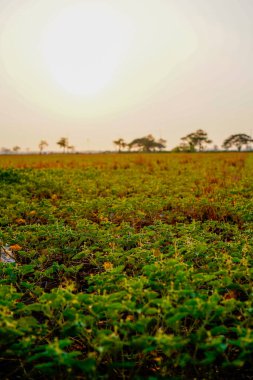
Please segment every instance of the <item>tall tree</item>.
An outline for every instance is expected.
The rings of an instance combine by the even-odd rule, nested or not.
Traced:
[[[189,149],[189,151],[196,151],[196,147],[198,150],[199,151],[203,151],[205,147],[205,144],[209,144],[213,142],[208,137],[208,136],[207,132],[203,131],[202,129],[198,129],[197,131],[191,133],[186,136],[181,138],[182,141],[188,145]]]
[[[67,149],[69,145],[68,138],[64,137],[62,137],[57,143],[63,150],[64,154],[66,150],[66,147]]]
[[[223,148],[228,149],[229,149],[234,146],[236,147],[238,151],[241,151],[242,148],[245,144],[246,146],[250,143],[253,142],[253,139],[249,135],[240,133],[242,134],[237,134],[229,136],[227,139],[225,139],[222,145]]]
[[[124,149],[127,145],[127,143],[123,140],[125,139],[120,138],[117,140],[113,141],[114,145],[116,145],[118,148],[118,152],[121,152],[121,149]]]
[[[45,148],[49,145],[48,144],[46,140],[42,140],[39,142],[39,146],[38,144],[39,148],[40,154],[42,154],[42,152],[44,149]]]

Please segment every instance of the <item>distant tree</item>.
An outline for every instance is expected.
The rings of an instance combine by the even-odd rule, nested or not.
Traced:
[[[1,150],[2,153],[5,154],[12,152],[11,151],[11,149],[4,147],[2,147]]]
[[[191,146],[187,143],[185,142],[180,143],[179,145],[172,149],[172,152],[192,152],[194,151],[192,146]]]
[[[157,147],[161,152],[161,150],[166,148],[166,143],[167,143],[165,139],[161,138],[157,141]]]
[[[68,145],[67,149],[70,153],[74,153],[75,149],[75,146],[73,145]]]
[[[188,146],[188,150],[193,152],[197,150],[196,149],[197,147],[198,151],[203,151],[205,147],[205,144],[209,144],[213,142],[208,138],[207,132],[203,131],[202,129],[198,129],[197,131],[191,133],[186,136],[181,138],[182,141]]]
[[[42,155],[42,152],[44,149],[45,148],[49,145],[48,144],[46,140],[41,140],[38,146],[39,146],[40,155],[41,153]]]
[[[21,147],[19,146],[15,146],[12,148],[13,152],[18,153],[21,149]]]
[[[120,154],[122,148],[123,150],[128,144],[123,140],[125,139],[120,138],[117,140],[113,141],[114,145],[115,145],[118,147],[118,151]]]
[[[131,143],[127,143],[127,145],[126,145],[128,149],[129,153],[132,149],[132,147]]]
[[[63,149],[64,154],[65,153],[67,148],[68,148],[69,144],[68,139],[69,138],[63,137],[56,143]]]
[[[135,139],[130,143],[128,144],[130,149],[135,148],[136,148],[141,151],[145,152],[149,152],[157,150],[155,149],[161,150],[165,148],[166,146],[166,140],[162,139],[156,141],[152,134],[150,134],[144,137]]]
[[[241,150],[244,144],[245,145],[247,146],[249,143],[253,142],[253,140],[250,135],[244,134],[237,134],[229,136],[224,142],[223,141],[222,147],[226,149],[229,149],[234,146],[236,147],[238,151],[242,151]]]
[[[135,139],[131,142],[128,144],[129,150],[136,149],[140,150],[144,150],[143,142],[143,138],[137,138]]]

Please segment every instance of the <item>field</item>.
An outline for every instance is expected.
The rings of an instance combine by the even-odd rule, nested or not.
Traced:
[[[2,246],[10,244],[16,263],[0,263],[0,379],[211,379],[253,379],[253,291],[253,155],[249,153],[162,154],[135,154],[0,156],[0,238]]]

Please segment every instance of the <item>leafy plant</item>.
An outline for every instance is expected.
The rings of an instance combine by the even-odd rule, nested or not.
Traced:
[[[15,262],[0,262],[0,373],[2,378],[15,379],[77,378],[84,379],[130,379],[203,378],[207,379],[250,378],[253,373],[252,359],[253,333],[252,312],[253,308],[252,287],[252,205],[253,183],[251,154],[242,153],[182,154],[80,155],[76,156],[64,155],[13,156],[0,158],[0,198],[0,238],[2,247],[10,246],[15,257]]]

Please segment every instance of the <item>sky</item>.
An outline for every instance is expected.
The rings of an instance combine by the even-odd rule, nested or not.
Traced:
[[[55,150],[59,148],[56,143],[61,137],[67,137],[77,150],[114,150],[113,140],[124,138],[126,142],[150,134],[167,140],[167,148],[172,148],[180,143],[180,138],[200,128],[205,130],[216,145],[220,146],[225,138],[234,133],[246,133],[252,135],[253,129],[253,0],[21,0],[0,0],[0,147],[11,148],[18,144],[23,150],[36,150],[41,139],[45,139],[49,145],[48,150]]]

